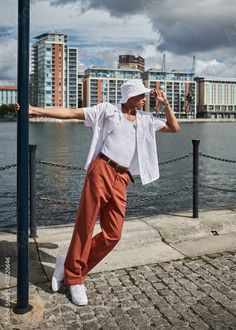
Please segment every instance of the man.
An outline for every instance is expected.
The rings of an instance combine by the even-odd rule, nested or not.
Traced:
[[[146,184],[159,178],[159,173],[155,135],[155,131],[168,132],[175,132],[179,131],[179,125],[163,91],[147,89],[140,80],[134,80],[126,81],[121,87],[122,98],[118,104],[102,103],[92,107],[76,109],[57,108],[51,109],[38,108],[30,106],[29,113],[33,114],[65,119],[82,119],[86,127],[91,127],[93,131],[93,136],[85,167],[87,173],[81,197],[73,234],[66,257],[61,255],[57,257],[55,270],[52,279],[52,291],[58,291],[63,280],[65,284],[69,285],[73,303],[77,305],[86,305],[88,301],[84,284],[84,276],[103,259],[114,247],[120,239],[126,211],[126,192],[129,182],[133,180],[133,175],[140,175],[142,183]],[[156,118],[151,114],[141,110],[145,103],[146,95],[150,91],[156,98],[157,105],[161,104],[164,108],[167,119],[166,123]],[[93,237],[93,232],[96,220],[100,215],[101,232]]]

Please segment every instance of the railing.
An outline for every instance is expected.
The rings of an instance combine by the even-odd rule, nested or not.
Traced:
[[[175,195],[182,191],[187,191],[192,190],[192,218],[198,218],[199,206],[199,188],[206,188],[226,192],[235,193],[236,190],[212,186],[204,184],[200,184],[199,179],[199,157],[201,157],[217,161],[235,164],[236,160],[225,159],[199,152],[199,140],[192,140],[193,146],[193,152],[184,155],[180,157],[175,158],[159,163],[159,165],[164,165],[173,163],[187,158],[192,157],[192,184],[185,185],[169,192],[152,196],[147,196],[137,197],[130,201],[127,201],[127,207],[130,207],[145,204],[148,200],[148,202]],[[54,199],[36,194],[36,165],[38,164],[46,166],[61,168],[71,170],[83,170],[83,168],[79,166],[73,166],[44,161],[40,160],[36,160],[36,145],[29,145],[29,160],[30,194],[30,237],[37,237],[37,224],[36,207],[37,201],[48,202],[59,205],[77,207],[79,204],[66,200]],[[0,167],[0,172],[16,167],[16,163]],[[0,204],[0,209],[16,205],[16,201]]]

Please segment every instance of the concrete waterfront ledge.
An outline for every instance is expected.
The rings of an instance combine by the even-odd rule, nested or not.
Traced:
[[[201,216],[197,219],[193,219],[190,212],[185,212],[134,219],[125,222],[124,226],[122,239],[115,248],[92,272],[98,272],[148,264],[159,262],[166,262],[172,260],[181,259],[190,256],[197,256],[203,254],[227,251],[236,250],[236,209],[225,209],[221,210],[199,212]],[[42,261],[44,256],[48,254],[53,255],[55,259],[58,253],[66,254],[73,228],[73,226],[69,227],[59,227],[50,229],[41,227],[38,231],[39,238],[37,240]],[[44,262],[45,269],[49,278],[51,277],[55,261]],[[50,242],[59,246],[55,249],[43,244]],[[95,228],[95,234],[101,229],[98,223]]]
[[[231,123],[236,122],[236,118],[223,118],[219,119],[205,118],[197,118],[193,119],[183,118],[177,118],[177,120],[181,123]]]
[[[224,118],[218,119],[214,118],[177,118],[177,120],[181,123],[231,123],[236,122],[236,118]],[[37,123],[44,122],[56,122],[60,123],[67,122],[83,122],[83,120],[73,119],[58,119],[54,118],[44,117],[36,116],[38,117],[30,117],[29,120],[31,122]],[[16,118],[0,118],[0,122],[16,122]],[[166,119],[164,118],[159,118],[162,119]]]
[[[225,119],[221,119],[197,118],[193,119],[183,118],[177,118],[177,120],[181,123],[234,123],[236,122],[236,118]],[[50,122],[62,123],[69,122],[84,122],[83,120],[73,119],[60,119],[45,117],[32,117],[28,120],[33,123]],[[166,119],[164,118],[159,118],[162,119]]]
[[[233,284],[236,244],[236,208],[214,211],[200,211],[198,220],[191,218],[191,212],[184,212],[159,216],[133,219],[125,222],[122,239],[114,250],[95,268],[92,275],[87,277],[85,281],[88,290],[89,306],[81,307],[73,305],[67,288],[63,286],[57,294],[52,292],[50,283],[55,264],[57,253],[66,253],[74,225],[63,225],[47,227],[39,227],[37,239],[29,239],[29,300],[33,308],[30,312],[23,315],[13,313],[11,309],[15,304],[17,291],[16,284],[17,271],[16,266],[16,230],[0,231],[0,289],[1,293],[0,306],[0,329],[101,329],[101,321],[105,329],[133,329],[143,321],[142,314],[146,317],[147,327],[142,324],[138,328],[150,328],[150,323],[155,321],[157,329],[173,329],[167,321],[168,317],[177,329],[190,328],[189,323],[195,328],[206,329],[208,322],[214,330],[221,322],[231,325],[236,323],[234,316],[236,312],[233,302],[235,295]],[[213,315],[209,319],[207,307],[218,306],[217,314],[221,317],[213,319],[219,323],[211,323]],[[191,302],[191,310],[198,312],[197,317],[189,308]],[[99,223],[94,230],[99,232]],[[193,256],[203,256],[200,258],[190,258]],[[173,309],[173,304],[178,307]],[[212,274],[212,268],[216,278]],[[148,310],[151,314],[145,314]]]
[[[122,239],[115,248],[92,272],[98,272],[169,261],[181,259],[188,257],[197,256],[226,251],[236,251],[236,208],[230,209],[206,211],[201,211],[198,219],[193,219],[190,212],[182,212],[142,218],[136,218],[125,222],[124,226]],[[73,225],[58,225],[60,226],[42,227],[38,227],[38,238],[29,240],[29,257],[30,267],[29,281],[32,283],[44,282],[50,280],[53,272],[57,254],[66,254],[73,230]],[[17,274],[16,265],[16,233],[13,229],[0,232],[1,265],[0,268],[0,289],[4,289],[4,258],[10,257],[11,269],[10,285],[15,287]],[[98,223],[95,227],[95,233],[101,229]]]

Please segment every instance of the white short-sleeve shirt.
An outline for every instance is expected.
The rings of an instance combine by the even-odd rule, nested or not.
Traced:
[[[139,110],[137,110],[136,117],[136,124],[135,133],[133,137],[135,141],[130,145],[132,156],[137,155],[133,157],[128,167],[130,171],[133,175],[140,175],[142,183],[146,184],[159,178],[159,173],[158,160],[156,146],[156,132],[166,125],[164,122],[155,117],[150,113]],[[124,117],[122,113],[120,104],[115,105],[108,103],[102,103],[92,107],[84,108],[85,122],[84,121],[85,126],[93,128],[93,136],[85,168],[87,169],[92,159],[93,159],[101,152],[103,147],[107,148],[112,142],[112,137],[115,133],[119,134],[119,126],[122,133],[122,124]],[[126,166],[119,161],[123,158],[116,158],[114,154],[112,159],[124,166]],[[126,155],[125,148],[124,151],[120,147],[120,154]],[[130,130],[130,135],[132,138],[132,133]],[[117,141],[114,138],[114,143]]]

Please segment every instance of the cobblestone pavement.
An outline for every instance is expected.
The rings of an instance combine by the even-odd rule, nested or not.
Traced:
[[[49,282],[32,286],[30,297],[34,304],[33,311],[22,316],[11,314],[11,324],[13,329],[105,329],[109,330],[116,329],[150,329],[155,328],[160,329],[220,329],[236,329],[236,253],[225,252],[217,254],[168,262],[94,274],[87,276],[86,283],[89,302],[88,306],[80,307],[73,305],[70,300],[68,289],[64,288],[58,293],[52,293]],[[10,325],[3,327],[4,317],[1,322],[3,329],[10,329]],[[13,298],[15,293],[11,292]]]

